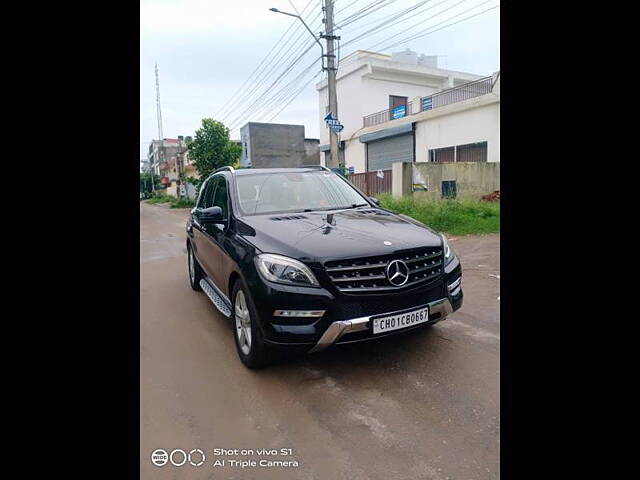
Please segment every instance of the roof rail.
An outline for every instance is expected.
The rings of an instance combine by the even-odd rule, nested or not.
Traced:
[[[213,173],[217,173],[217,172],[225,170],[229,170],[231,173],[235,173],[235,169],[231,166],[224,166],[215,170]]]
[[[316,168],[327,171],[331,171],[330,169],[325,166],[319,165],[302,165],[297,168]]]

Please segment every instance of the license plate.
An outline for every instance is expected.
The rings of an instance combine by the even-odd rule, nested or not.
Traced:
[[[429,306],[411,311],[383,317],[372,319],[372,324],[373,334],[377,334],[404,328],[427,322],[429,319]]]

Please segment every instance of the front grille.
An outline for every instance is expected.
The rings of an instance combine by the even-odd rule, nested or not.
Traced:
[[[353,295],[354,298],[334,303],[327,311],[325,316],[333,321],[336,320],[345,320],[370,316],[374,316],[404,310],[413,307],[418,307],[427,303],[438,300],[446,296],[446,287],[443,282],[432,282],[429,284],[425,284],[402,291],[393,291],[393,295],[389,295],[382,291],[382,295],[372,292],[370,297],[364,301],[361,297],[366,294]]]
[[[325,269],[333,283],[339,291],[349,294],[367,293],[400,290],[429,283],[440,277],[443,272],[443,252],[441,247],[428,247],[389,255],[325,262]],[[409,271],[408,281],[403,285],[397,287],[390,283],[386,273],[387,267],[392,260],[401,260],[405,262]]]

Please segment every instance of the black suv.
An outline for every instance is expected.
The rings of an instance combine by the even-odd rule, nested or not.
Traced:
[[[237,351],[243,363],[252,369],[265,365],[274,349],[285,348],[290,351],[315,352],[336,344],[365,341],[434,324],[462,306],[461,264],[445,238],[417,220],[382,209],[375,198],[368,197],[341,176],[323,167],[314,167],[235,170],[226,166],[208,177],[201,187],[197,203],[186,224],[189,278],[192,289],[204,291],[220,312],[233,319]]]

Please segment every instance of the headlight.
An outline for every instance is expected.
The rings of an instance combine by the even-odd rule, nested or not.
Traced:
[[[261,254],[256,257],[255,262],[258,270],[264,279],[274,282],[305,286],[319,286],[319,283],[310,269],[302,263],[293,259],[284,256],[272,254]]]
[[[445,265],[446,265],[452,261],[455,256],[455,253],[449,244],[447,237],[443,234],[441,234],[441,235],[443,242],[444,253],[445,261]]]

